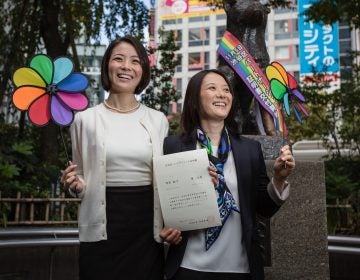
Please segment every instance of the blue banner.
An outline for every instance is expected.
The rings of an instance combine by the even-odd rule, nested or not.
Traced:
[[[314,72],[325,72],[331,75],[334,74],[337,79],[339,78],[339,73],[340,69],[339,62],[339,50],[338,27],[338,22],[331,25],[327,25],[320,23],[309,22],[304,14],[305,11],[308,10],[310,6],[319,0],[298,0],[299,20],[299,36],[300,44],[299,48],[300,52],[300,75],[310,75]]]

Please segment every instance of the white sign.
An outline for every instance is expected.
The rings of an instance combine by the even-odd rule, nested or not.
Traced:
[[[207,228],[221,225],[221,221],[217,203],[216,192],[208,170],[209,162],[206,149],[195,150],[156,157],[153,159],[154,165],[154,174],[158,187],[161,207],[164,219],[165,226],[175,228],[183,231]]]

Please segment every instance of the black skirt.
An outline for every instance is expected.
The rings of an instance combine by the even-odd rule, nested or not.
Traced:
[[[106,203],[107,231],[108,239],[97,242],[80,242],[79,264],[80,280],[122,280],[163,280],[163,268],[164,262],[163,245],[156,242],[153,236],[153,190],[152,186],[141,186],[139,187],[107,187],[106,192]]]

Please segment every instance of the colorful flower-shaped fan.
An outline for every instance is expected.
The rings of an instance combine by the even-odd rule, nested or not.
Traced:
[[[287,115],[290,116],[290,107],[292,107],[296,117],[299,122],[302,123],[300,112],[301,112],[306,116],[308,116],[308,112],[301,103],[306,101],[304,96],[300,92],[297,88],[297,83],[295,78],[291,74],[287,73],[283,66],[277,62],[273,62],[266,67],[266,75],[270,83],[270,88],[273,95],[283,106]]]
[[[89,84],[89,80],[84,74],[73,72],[74,66],[73,61],[66,57],[58,57],[53,61],[47,56],[43,54],[38,54],[33,57],[30,62],[29,67],[23,67],[16,70],[13,75],[13,82],[16,87],[13,93],[12,100],[15,107],[20,110],[27,111],[30,122],[38,126],[43,126],[52,121],[60,126],[67,126],[71,124],[74,118],[74,111],[81,111],[87,108],[89,101],[85,94],[83,93]]]

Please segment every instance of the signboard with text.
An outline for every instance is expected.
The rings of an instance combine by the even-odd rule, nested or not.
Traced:
[[[310,76],[314,73],[326,73],[324,79],[330,81],[331,89],[336,89],[340,87],[340,76],[339,53],[338,22],[330,25],[308,21],[304,13],[307,10],[319,0],[298,0],[299,18],[300,64],[300,78],[303,80],[306,76]]]

